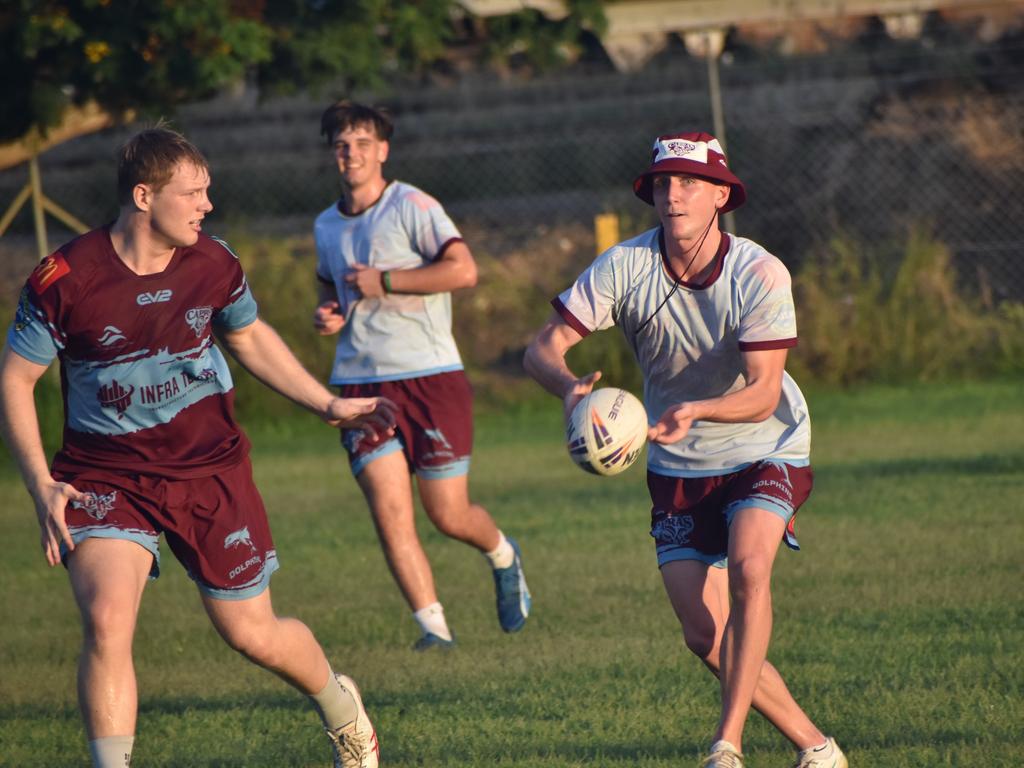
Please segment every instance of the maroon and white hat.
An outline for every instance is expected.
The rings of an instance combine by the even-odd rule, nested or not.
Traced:
[[[636,178],[633,184],[635,194],[646,203],[653,205],[652,178],[655,174],[670,173],[689,174],[730,185],[731,190],[729,199],[720,211],[724,213],[737,208],[745,202],[746,196],[744,185],[728,168],[723,150],[717,139],[709,133],[699,132],[662,135],[655,140],[652,153],[652,162],[649,168]]]

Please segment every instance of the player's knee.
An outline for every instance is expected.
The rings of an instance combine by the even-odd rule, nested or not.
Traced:
[[[772,562],[770,557],[751,556],[729,563],[729,585],[731,596],[735,599],[744,599],[755,595],[761,592],[767,593],[770,585]]]
[[[227,645],[251,661],[262,666],[273,666],[275,662],[276,645],[273,640],[273,634],[268,632],[262,632],[250,627],[244,628],[224,628],[220,633]]]
[[[132,611],[113,601],[97,601],[83,613],[83,636],[86,644],[101,652],[109,651],[118,652],[131,647],[135,621]]]
[[[715,666],[717,663],[717,636],[713,625],[698,625],[694,623],[689,626],[683,625],[683,631],[684,643],[689,651],[705,662],[710,663],[710,659],[714,657]]]

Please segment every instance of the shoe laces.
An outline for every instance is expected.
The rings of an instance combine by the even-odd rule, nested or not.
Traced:
[[[703,760],[701,765],[708,768],[743,768],[743,764],[740,755],[730,750],[721,750],[713,753],[708,757]]]
[[[373,747],[356,733],[356,720],[352,723],[340,729],[336,732],[326,731],[335,749],[338,760],[337,764],[345,768],[359,768],[364,765],[364,758]]]

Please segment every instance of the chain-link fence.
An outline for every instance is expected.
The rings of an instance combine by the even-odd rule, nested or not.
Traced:
[[[736,230],[763,243],[793,267],[822,242],[841,233],[870,249],[898,248],[912,226],[923,227],[951,248],[964,278],[982,274],[997,298],[1024,299],[1024,197],[1024,48],[1004,41],[997,46],[895,46],[887,53],[723,62],[720,68],[729,163],[748,187],[748,203],[736,213]],[[503,250],[562,225],[588,229],[598,212],[619,212],[625,236],[653,223],[651,211],[631,195],[631,180],[646,164],[654,136],[670,131],[712,128],[705,62],[676,55],[633,75],[604,72],[513,83],[479,76],[445,88],[398,90],[378,99],[396,112],[397,127],[388,168],[390,175],[421,186],[440,199],[471,238],[474,249],[500,257]],[[183,109],[174,121],[211,159],[215,210],[205,227],[214,233],[241,227],[258,235],[307,235],[315,214],[336,199],[340,187],[330,153],[318,134],[319,116],[328,99],[295,98],[265,104],[225,101]],[[113,154],[134,128],[107,131],[63,144],[40,158],[45,192],[83,221],[96,226],[116,216]],[[0,243],[0,256],[8,260],[32,252],[31,217],[24,211]],[[26,179],[23,167],[0,172],[0,202],[12,199]],[[70,233],[51,230],[51,247]]]

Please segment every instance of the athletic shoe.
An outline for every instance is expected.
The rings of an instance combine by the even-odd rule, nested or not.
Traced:
[[[848,761],[833,738],[829,737],[825,745],[817,749],[812,748],[799,752],[797,761],[792,768],[848,768]]]
[[[419,639],[413,646],[414,651],[420,652],[428,650],[432,648],[437,648],[448,651],[456,646],[454,635],[451,640],[447,640],[433,633],[428,632]]]
[[[712,745],[710,754],[701,764],[702,768],[744,768],[740,752],[730,743],[723,740],[719,740]]]
[[[506,632],[516,632],[524,626],[532,604],[531,598],[523,572],[520,548],[515,540],[507,538],[515,553],[514,562],[508,567],[493,570],[498,618],[502,629]]]
[[[357,715],[354,721],[339,729],[326,731],[334,750],[334,768],[376,768],[379,764],[379,747],[375,731],[365,710],[358,688],[352,679],[344,675],[336,674],[337,679],[342,688],[352,695],[357,705]]]

